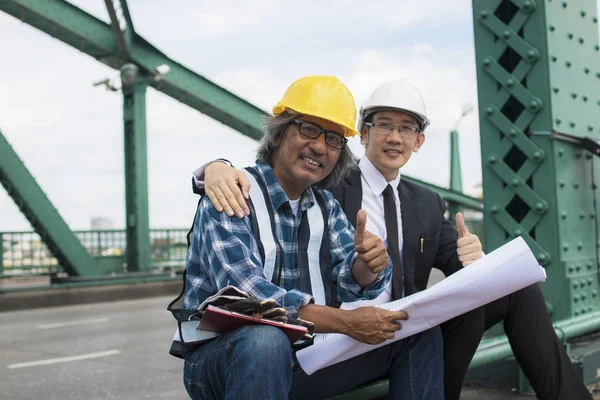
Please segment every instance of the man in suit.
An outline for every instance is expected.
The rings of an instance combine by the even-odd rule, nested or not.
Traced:
[[[401,80],[385,83],[376,89],[361,109],[358,126],[365,152],[356,169],[340,184],[329,188],[353,225],[358,209],[365,209],[369,216],[367,229],[383,238],[393,262],[393,276],[391,285],[376,301],[383,302],[399,298],[425,289],[432,267],[438,268],[447,276],[472,263],[482,256],[480,240],[468,231],[461,213],[457,214],[455,227],[445,217],[445,203],[437,194],[422,186],[402,180],[400,170],[425,143],[425,131],[429,122],[422,95],[413,85]],[[501,321],[517,360],[527,376],[539,399],[550,400],[591,399],[591,396],[573,367],[552,326],[539,285],[533,285],[441,324],[444,340],[444,387],[446,399],[458,399],[467,369],[484,332]],[[247,213],[245,202],[248,185],[244,178],[221,163],[209,164],[206,170],[206,192],[218,210],[224,210],[230,215]]]

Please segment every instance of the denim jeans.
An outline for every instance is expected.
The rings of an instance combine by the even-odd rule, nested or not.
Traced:
[[[298,365],[287,337],[281,330],[268,326],[246,326],[225,334],[203,345],[185,360],[184,373],[184,384],[191,399],[259,399],[263,400],[302,399],[322,399],[348,391],[364,383],[388,377],[390,382],[388,399],[427,400],[443,399],[443,353],[441,332],[438,326],[424,332],[323,369],[309,376]]]

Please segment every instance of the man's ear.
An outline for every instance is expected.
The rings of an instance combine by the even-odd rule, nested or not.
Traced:
[[[417,137],[417,140],[413,149],[413,152],[417,153],[418,151],[424,143],[425,141],[425,134],[423,133],[419,133]]]
[[[368,129],[364,126],[363,126],[360,133],[361,139],[360,141],[363,146],[367,146],[366,145],[368,142]]]

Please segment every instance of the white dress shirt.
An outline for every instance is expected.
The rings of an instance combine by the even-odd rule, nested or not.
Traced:
[[[402,220],[399,195],[397,188],[400,182],[401,176],[400,171],[395,179],[389,182],[384,177],[376,168],[366,156],[363,156],[359,162],[359,166],[361,173],[362,195],[362,203],[361,208],[365,210],[367,214],[367,219],[366,230],[380,237],[387,248],[387,235],[384,212],[384,207],[383,192],[389,183],[392,187],[396,203],[397,222],[399,229],[398,236],[400,255],[402,258],[402,247],[403,243],[402,228]],[[392,290],[390,281],[384,292],[375,299],[359,301],[350,303],[343,303],[341,308],[347,309],[381,304],[392,301]]]

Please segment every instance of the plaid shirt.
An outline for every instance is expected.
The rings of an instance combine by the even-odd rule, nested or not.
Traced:
[[[281,286],[276,285],[264,277],[261,258],[249,218],[230,217],[224,212],[218,213],[207,196],[201,200],[194,226],[192,238],[186,261],[187,278],[184,305],[185,309],[195,309],[208,297],[228,285],[233,285],[259,299],[273,298],[293,317],[298,317],[298,309],[314,301],[311,294],[298,291],[299,270],[297,264],[298,238],[298,230],[304,210],[317,205],[311,189],[305,190],[301,196],[298,213],[294,214],[286,196],[271,167],[265,164],[259,164],[255,167],[266,182],[273,205],[278,238],[283,248],[283,265]],[[346,302],[376,298],[391,280],[391,267],[383,271],[371,285],[363,289],[354,280],[351,273],[351,267],[356,258],[354,247],[354,229],[348,221],[339,204],[329,192],[322,191],[328,211],[328,219],[330,246],[330,254],[333,265],[332,280],[337,282],[337,293],[340,300]]]

